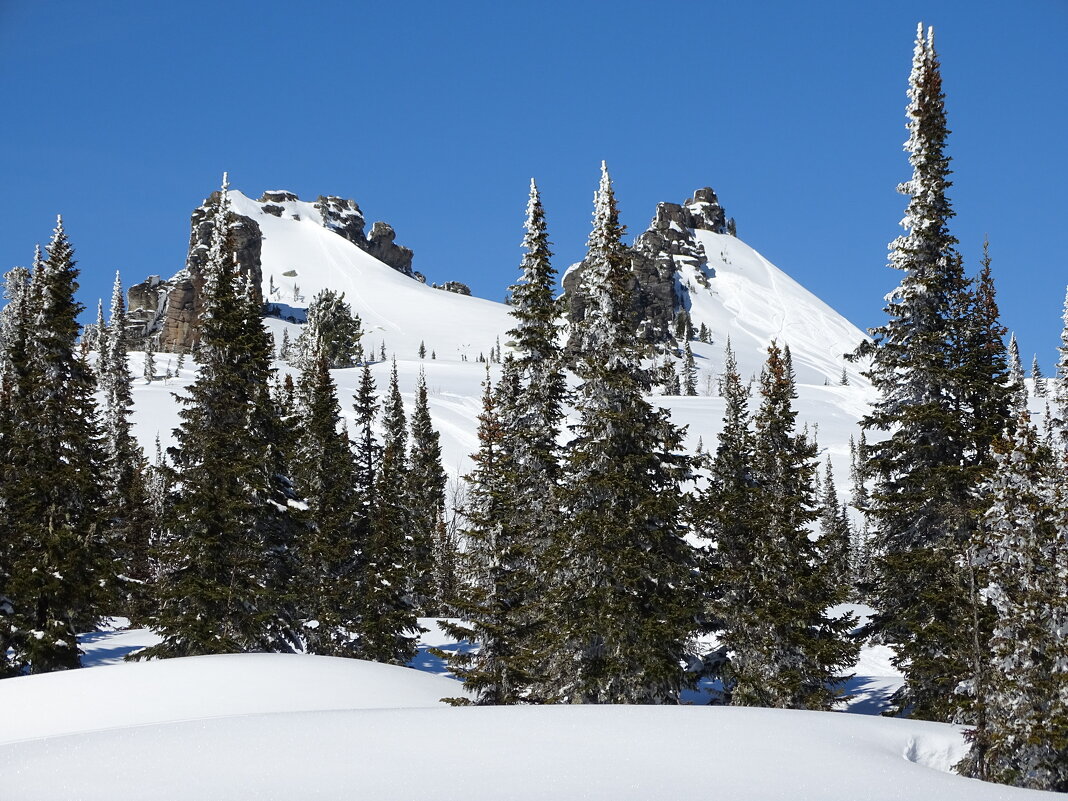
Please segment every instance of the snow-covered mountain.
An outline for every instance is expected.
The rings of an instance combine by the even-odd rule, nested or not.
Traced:
[[[444,466],[455,476],[466,472],[477,443],[475,434],[485,367],[477,360],[499,341],[507,352],[507,333],[513,322],[507,305],[433,287],[412,276],[410,251],[406,263],[385,264],[362,239],[363,217],[352,227],[343,215],[360,213],[331,209],[325,220],[322,202],[305,202],[286,192],[268,192],[259,201],[231,189],[232,209],[259,230],[257,269],[265,302],[277,306],[278,317],[266,318],[266,324],[279,342],[284,328],[295,338],[303,315],[313,296],[323,288],[341,292],[363,322],[365,349],[397,358],[402,392],[411,405],[420,369],[426,371],[432,413],[442,437]],[[682,243],[671,253],[651,253],[669,266],[661,271],[673,284],[674,304],[688,311],[695,331],[703,323],[711,333],[711,342],[691,342],[699,373],[699,397],[654,397],[655,401],[671,409],[675,420],[688,428],[688,446],[713,446],[723,411],[716,389],[728,336],[744,376],[758,377],[768,344],[773,340],[790,345],[798,381],[799,421],[817,429],[821,446],[833,457],[837,474],[844,477],[848,464],[848,441],[866,408],[871,387],[842,357],[865,337],[862,332],[736,236],[711,230],[722,225],[683,229],[676,221],[663,222],[663,207],[675,204],[660,204],[654,222]],[[190,361],[180,376],[165,385],[157,382],[135,386],[137,432],[148,450],[157,434],[165,447],[178,420],[173,394],[194,378]],[[343,409],[347,410],[359,376],[356,369],[334,371]],[[389,363],[380,362],[372,366],[379,389],[388,381]],[[694,220],[708,218],[702,200],[689,206]],[[160,372],[175,359],[156,356]],[[502,287],[515,279],[515,273],[501,276]],[[141,354],[131,353],[135,375]],[[648,232],[639,239],[650,252]],[[419,345],[425,344],[426,358],[418,358]],[[194,249],[199,218],[194,213]],[[839,383],[844,367],[849,384]],[[293,369],[279,362],[282,371]]]

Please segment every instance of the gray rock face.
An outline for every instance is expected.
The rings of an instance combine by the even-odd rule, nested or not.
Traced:
[[[143,339],[150,335],[155,336],[157,349],[168,351],[189,350],[199,340],[199,322],[202,306],[202,292],[205,281],[203,273],[210,245],[213,211],[220,195],[216,191],[192,213],[189,247],[185,268],[165,282],[155,275],[127,290],[132,339]],[[258,294],[261,280],[261,253],[262,237],[259,226],[253,219],[231,212],[229,227],[241,272],[247,276]]]
[[[366,250],[371,255],[399,272],[412,277],[413,273],[412,269],[413,251],[405,247],[395,244],[395,231],[388,223],[380,222],[375,222],[368,237]]]
[[[269,191],[264,193],[257,202],[264,203],[282,203],[300,200],[296,195],[287,191]]]
[[[364,232],[365,226],[365,219],[359,207],[353,200],[332,196],[320,196],[314,205],[322,217],[324,227],[334,231],[349,241],[366,250],[367,240]]]
[[[632,278],[633,314],[635,328],[645,342],[673,348],[678,346],[674,333],[674,323],[677,314],[686,307],[686,299],[678,294],[676,277],[680,263],[689,263],[701,269],[707,265],[707,258],[702,247],[693,235],[694,230],[706,230],[725,235],[728,229],[725,213],[712,189],[705,186],[683,204],[660,202],[649,228],[636,238],[630,250]],[[582,285],[585,263],[580,263],[566,273],[563,280],[565,306],[572,325],[584,319],[587,301]],[[573,330],[567,347],[573,352],[579,347]]]

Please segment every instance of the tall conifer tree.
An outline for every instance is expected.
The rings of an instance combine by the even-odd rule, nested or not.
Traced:
[[[160,573],[156,582],[157,607],[151,621],[163,640],[140,654],[144,656],[177,656],[233,652],[292,650],[296,646],[291,604],[283,595],[291,576],[292,537],[295,523],[289,480],[280,461],[278,411],[269,394],[271,343],[259,317],[258,292],[240,276],[231,237],[228,187],[225,178],[214,207],[211,242],[206,266],[198,377],[182,398],[181,423],[175,433],[176,445],[171,451],[173,481],[167,523],[159,548]]]
[[[434,428],[430,416],[425,372],[420,371],[411,423],[411,447],[407,477],[408,481],[407,494],[411,519],[411,574],[413,594],[417,608],[424,614],[435,614],[442,599],[435,598],[433,557],[435,536],[444,519],[446,478],[441,463],[440,436]]]
[[[871,330],[873,341],[862,346],[857,355],[872,357],[865,373],[880,394],[863,423],[865,428],[889,432],[886,438],[871,444],[869,464],[875,480],[871,500],[876,555],[873,629],[895,647],[897,665],[904,671],[905,683],[895,697],[895,709],[928,719],[959,720],[967,717],[966,702],[954,693],[973,663],[974,581],[962,564],[977,519],[972,489],[989,462],[990,431],[1001,421],[980,418],[985,392],[998,396],[989,379],[995,368],[983,359],[995,352],[996,308],[986,304],[983,288],[971,293],[948,224],[954,214],[947,194],[950,171],[945,146],[948,132],[939,63],[933,47],[933,30],[918,29],[908,93],[908,154],[914,175],[898,189],[910,199],[902,223],[907,232],[891,244],[890,266],[903,272],[901,284],[888,298],[888,323]],[[990,400],[1004,420],[1003,395]],[[978,309],[984,317],[970,325],[966,317]]]
[[[371,526],[367,544],[366,577],[364,584],[362,648],[365,659],[405,665],[417,654],[417,633],[419,629],[411,588],[413,564],[406,451],[408,432],[395,358],[383,407],[383,439],[381,459],[375,481]]]
[[[94,398],[95,380],[89,365],[75,354],[81,305],[74,299],[78,284],[73,250],[59,219],[45,258],[37,258],[25,306],[13,312],[28,328],[7,345],[7,358],[12,370],[5,427],[3,491],[5,538],[11,545],[7,594],[12,602],[11,617],[15,633],[7,645],[13,649],[15,668],[36,673],[76,667],[80,664],[76,633],[91,628],[100,619],[114,583],[113,561],[106,542],[101,477],[105,461]]]
[[[567,457],[567,475],[562,497],[569,523],[557,530],[551,554],[559,577],[550,591],[552,627],[546,627],[546,651],[550,656],[544,687],[548,700],[593,703],[674,703],[685,680],[679,663],[696,624],[695,554],[684,538],[681,517],[681,484],[689,475],[689,462],[680,452],[682,435],[664,410],[652,408],[642,395],[648,380],[640,364],[644,354],[631,318],[629,259],[611,181],[603,162],[584,279],[589,305],[578,336],[581,348],[577,369],[581,382],[576,405],[580,418]]]

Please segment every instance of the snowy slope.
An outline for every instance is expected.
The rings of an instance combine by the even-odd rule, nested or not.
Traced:
[[[851,384],[867,384],[855,366],[846,362],[842,355],[855,349],[866,337],[860,330],[737,237],[699,230],[693,232],[707,255],[708,267],[700,268],[687,261],[679,262],[679,280],[689,301],[689,311],[695,328],[704,322],[712,331],[713,351],[705,354],[718,364],[722,364],[722,350],[729,336],[743,376],[758,375],[766,348],[772,339],[791,348],[798,383],[807,384],[839,383],[844,367]]]
[[[280,218],[262,211],[262,205],[235,191],[229,192],[234,212],[254,219],[263,233],[261,261],[263,298],[282,307],[284,317],[292,311],[299,319],[317,291],[328,288],[342,293],[364,322],[364,345],[377,351],[382,343],[399,358],[415,358],[421,341],[441,359],[477,359],[479,352],[487,352],[511,325],[506,305],[436,289],[397,272],[322,225],[322,218],[312,203],[294,200],[272,204],[284,208]],[[272,280],[276,291],[270,292]]]
[[[1054,798],[1047,794],[977,783],[945,772],[965,751],[960,729],[948,725],[843,714],[718,707],[553,707],[431,708],[431,683],[457,684],[408,669],[301,656],[246,655],[179,659],[163,663],[88,669],[50,676],[9,679],[0,684],[0,709],[24,707],[0,723],[0,794],[11,801],[129,798],[188,799],[434,798],[473,801],[507,799],[675,799],[697,797],[794,801],[899,800],[981,801]],[[110,702],[115,710],[79,720],[79,707],[106,708]],[[37,718],[42,705],[53,711],[43,725]]]

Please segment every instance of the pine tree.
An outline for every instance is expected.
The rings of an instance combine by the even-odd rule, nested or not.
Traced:
[[[664,410],[652,408],[642,395],[648,380],[640,365],[644,353],[631,320],[630,266],[611,181],[603,163],[583,281],[589,305],[578,336],[580,350],[577,371],[581,381],[576,406],[579,418],[568,454],[562,499],[568,523],[555,532],[550,556],[556,577],[548,596],[552,624],[543,633],[548,662],[541,689],[548,700],[593,703],[672,703],[686,680],[679,664],[696,623],[695,553],[685,540],[681,516],[681,483],[689,477],[688,459],[680,453],[682,434]]]
[[[687,396],[697,396],[697,371],[692,350],[689,341],[687,340],[684,347],[683,379],[682,384],[683,393]]]
[[[997,460],[998,470],[983,489],[993,497],[975,541],[976,562],[985,572],[987,582],[982,594],[998,615],[989,644],[990,663],[983,668],[989,685],[979,726],[970,734],[972,749],[961,769],[973,776],[1034,789],[1068,792],[1068,649],[1062,636],[1068,621],[1068,597],[1065,592],[1068,558],[1064,535],[1068,528],[1068,513],[1060,473],[1063,469],[1041,443],[1025,412]]]
[[[359,632],[361,622],[366,530],[366,512],[357,493],[357,467],[349,447],[348,437],[339,430],[341,415],[335,387],[325,355],[320,355],[311,367],[305,367],[300,380],[301,403],[298,417],[294,479],[298,493],[307,505],[308,534],[299,544],[300,571],[297,583],[298,613],[302,620],[305,649],[309,653],[332,656],[361,656]]]
[[[98,340],[101,351],[98,363],[98,384],[102,397],[104,444],[106,455],[106,508],[109,519],[109,536],[113,542],[119,574],[126,578],[124,590],[124,611],[135,624],[144,619],[149,605],[147,586],[150,575],[149,541],[153,520],[145,474],[146,466],[143,451],[133,435],[130,417],[133,407],[132,378],[127,361],[127,317],[120,275],[117,271],[111,301],[109,323],[100,329]]]
[[[1034,385],[1035,397],[1047,397],[1047,391],[1046,382],[1038,362],[1037,353],[1033,357],[1031,369],[1031,375]]]
[[[499,399],[493,390],[487,368],[478,432],[480,450],[471,456],[476,468],[467,478],[469,489],[463,511],[467,524],[463,532],[465,546],[460,555],[462,573],[469,578],[455,607],[463,623],[442,623],[449,635],[479,645],[474,652],[456,651],[448,654],[450,669],[465,682],[466,691],[479,705],[514,704],[523,701],[531,681],[529,667],[531,658],[529,632],[530,564],[523,530],[516,530],[514,487],[511,479],[513,468],[505,442],[507,434],[499,412]]]
[[[873,337],[856,355],[872,357],[866,374],[880,394],[863,424],[866,429],[888,431],[890,436],[870,445],[870,463],[875,479],[870,508],[875,525],[876,569],[872,628],[893,646],[906,683],[895,696],[895,709],[928,719],[955,720],[966,714],[955,687],[969,674],[974,637],[969,628],[974,604],[969,588],[970,576],[961,561],[976,521],[971,490],[989,458],[989,433],[998,420],[980,420],[976,413],[986,403],[974,393],[995,390],[978,379],[990,341],[986,339],[996,325],[996,311],[983,307],[983,295],[970,292],[948,223],[954,214],[947,195],[950,171],[945,149],[947,130],[942,82],[931,29],[919,27],[909,85],[907,150],[914,175],[898,189],[910,199],[902,224],[907,232],[891,244],[890,266],[904,273],[900,286],[888,297],[888,322],[870,331]],[[984,319],[970,326],[965,317],[981,307]]]
[[[410,535],[412,539],[411,562],[413,595],[417,609],[426,614],[436,614],[433,586],[433,544],[436,532],[444,517],[446,479],[441,463],[440,436],[433,426],[429,411],[425,374],[421,371],[417,387],[415,403],[411,421],[411,447],[407,477],[407,496],[411,518]]]
[[[780,350],[773,341],[760,380],[761,406],[754,418],[754,458],[752,471],[750,565],[744,580],[751,602],[724,641],[734,650],[731,666],[734,682],[731,704],[829,710],[837,699],[839,686],[846,678],[840,672],[855,663],[859,647],[846,636],[856,621],[851,614],[831,618],[826,610],[845,599],[847,592],[842,580],[843,532],[835,532],[829,540],[811,541],[807,528],[817,517],[813,486],[816,446],[806,433],[796,433],[795,384],[788,350]]]
[[[367,545],[366,576],[363,601],[362,650],[365,659],[405,665],[416,655],[418,627],[411,588],[413,564],[408,476],[406,464],[407,428],[396,363],[394,358],[389,385],[383,407],[383,439],[380,464],[375,481],[371,527]]]
[[[70,243],[59,219],[45,258],[36,257],[30,285],[9,286],[15,308],[5,311],[5,399],[3,414],[2,500],[5,512],[0,537],[8,550],[4,593],[11,603],[7,646],[12,649],[12,669],[38,673],[80,666],[76,632],[92,628],[102,616],[114,585],[113,561],[106,542],[101,477],[105,463],[94,396],[95,382],[90,366],[75,353],[78,336],[77,316],[83,308],[75,299],[78,272]]]
[[[260,303],[251,281],[240,280],[231,238],[229,200],[225,180],[213,211],[212,234],[205,274],[204,307],[201,323],[200,372],[182,400],[181,423],[175,433],[176,445],[170,450],[172,487],[167,524],[158,547],[159,574],[155,583],[157,606],[150,621],[163,640],[138,656],[174,656],[234,652],[291,650],[297,645],[290,599],[284,593],[291,582],[295,508],[280,449],[281,427],[269,391],[271,343],[259,317]]]
[[[1009,389],[1012,398],[1013,412],[1016,416],[1027,408],[1028,398],[1023,369],[1015,333],[1011,333],[1008,349]]]
[[[426,355],[426,350],[425,343],[421,340],[418,351],[418,356],[420,359],[424,359]]]

